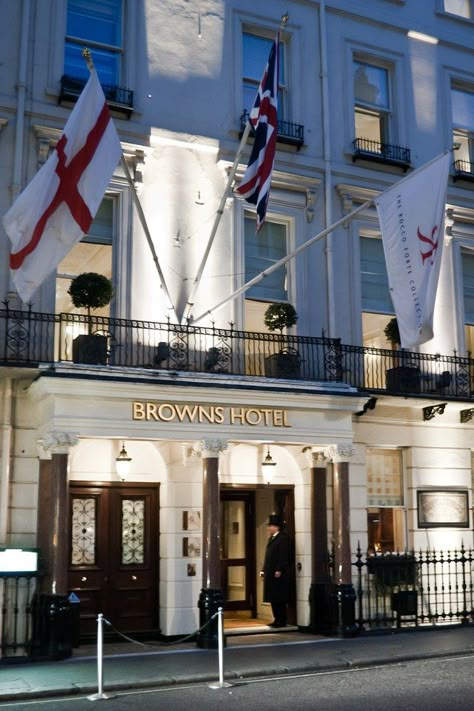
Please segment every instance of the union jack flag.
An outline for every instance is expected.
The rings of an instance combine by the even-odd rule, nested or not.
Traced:
[[[242,196],[247,202],[256,205],[257,219],[257,233],[264,223],[268,203],[277,139],[278,90],[279,82],[279,32],[271,48],[267,65],[257,93],[253,107],[249,115],[249,120],[255,130],[255,138],[248,165],[240,185],[235,192]]]

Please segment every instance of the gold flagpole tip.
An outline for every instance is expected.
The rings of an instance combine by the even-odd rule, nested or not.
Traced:
[[[94,67],[93,61],[92,59],[92,55],[89,49],[85,47],[82,51],[82,55],[85,60],[90,71],[92,71]]]
[[[288,12],[283,15],[282,15],[280,23],[280,28],[283,28],[286,24],[289,18]]]

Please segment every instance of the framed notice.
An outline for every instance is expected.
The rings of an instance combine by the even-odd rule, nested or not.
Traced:
[[[454,490],[446,489],[444,490],[417,490],[417,502],[418,524],[418,528],[442,528],[446,527],[459,528],[469,528],[468,490]]]
[[[182,526],[183,530],[188,531],[199,531],[201,528],[201,512],[197,510],[193,510],[189,511],[182,511]]]
[[[182,541],[183,545],[183,557],[200,557],[201,553],[201,543],[200,538],[194,537],[184,537]]]

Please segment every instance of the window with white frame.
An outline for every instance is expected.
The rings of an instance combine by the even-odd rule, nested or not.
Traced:
[[[101,203],[87,235],[77,244],[73,248],[58,266],[56,280],[56,313],[66,313],[74,311],[80,313],[87,313],[83,310],[77,311],[72,304],[68,291],[72,279],[81,273],[88,272],[97,272],[112,280],[112,259],[115,199],[111,197],[105,197]],[[110,315],[110,305],[94,311],[95,315],[106,317]]]
[[[288,227],[285,223],[267,220],[256,235],[255,225],[255,215],[248,213],[244,219],[245,283],[252,279],[287,255]],[[277,269],[245,292],[245,329],[251,331],[261,331],[264,323],[264,313],[269,303],[277,301],[288,301],[288,274],[287,265],[282,265]]]
[[[459,86],[454,85],[451,90],[452,109],[453,141],[456,147],[454,154],[457,169],[463,172],[474,172],[474,88],[469,89]]]
[[[123,10],[124,0],[67,0],[67,18],[64,63],[64,74],[79,79],[87,79],[89,71],[82,55],[82,51],[85,46],[90,49],[93,56],[94,64],[102,84],[110,86],[119,86],[121,78],[123,50]]]
[[[474,18],[474,4],[473,0],[444,0],[444,8],[446,12],[465,18],[470,19]]]
[[[382,553],[403,550],[405,545],[403,470],[402,450],[396,449],[368,448],[366,455],[367,469],[368,543],[370,549],[377,553]]]
[[[391,123],[391,105],[390,72],[388,67],[360,57],[356,55],[353,60],[354,119],[355,127],[355,138],[371,142],[367,145],[368,150],[377,150],[377,144],[390,143]]]
[[[360,239],[360,259],[361,293],[362,323],[363,342],[365,346],[385,348],[389,347],[385,338],[384,329],[389,319],[393,316],[394,312],[389,289],[385,258],[381,239],[362,235]]]
[[[242,35],[242,55],[243,59],[242,82],[243,110],[250,111],[253,106],[258,88],[265,70],[274,38],[253,33],[245,30]],[[285,79],[286,75],[285,64],[285,47],[284,42],[280,40],[279,46],[280,50],[278,108],[278,117],[282,121],[288,112]]]
[[[463,293],[466,352],[474,353],[474,251],[466,251],[461,252],[462,265]]]

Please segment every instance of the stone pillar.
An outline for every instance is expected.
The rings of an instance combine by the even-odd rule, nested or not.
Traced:
[[[329,633],[334,631],[335,624],[333,610],[333,599],[329,563],[327,518],[326,469],[327,461],[322,451],[308,449],[306,453],[311,467],[311,541],[312,571],[309,597],[310,607],[310,631],[316,634]]]
[[[349,465],[348,461],[355,453],[355,448],[350,444],[342,444],[329,446],[325,452],[327,457],[333,461],[333,518],[334,540],[334,580],[338,614],[337,627],[338,634],[342,637],[353,636],[358,632],[355,623],[355,590],[352,583],[352,573],[350,539],[350,507],[349,484]]]
[[[218,473],[219,463],[219,454],[227,448],[227,442],[223,440],[208,440],[201,441],[201,451],[203,466],[203,501],[202,524],[202,555],[203,585],[198,604],[200,612],[199,632],[197,639],[198,646],[202,648],[218,648],[218,619],[212,617],[224,603],[223,594],[221,587],[220,538],[220,502]]]
[[[68,591],[67,587],[69,527],[68,486],[68,453],[70,448],[78,443],[78,438],[75,434],[54,432],[46,435],[39,441],[40,451],[40,466],[38,504],[37,542],[44,577],[42,579],[42,591],[46,593],[65,595]]]

